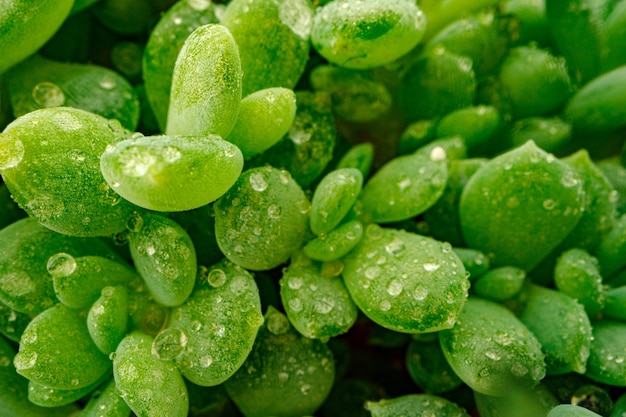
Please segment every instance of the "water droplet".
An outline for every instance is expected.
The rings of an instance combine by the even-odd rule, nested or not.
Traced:
[[[320,299],[315,301],[314,307],[317,312],[321,314],[327,314],[333,309],[335,305],[335,301],[331,299],[326,298],[322,298]]]
[[[429,156],[430,160],[434,162],[438,162],[446,160],[447,156],[446,152],[444,148],[440,146],[435,146],[431,151]]]
[[[203,368],[208,368],[213,362],[213,358],[209,355],[205,355],[199,359],[200,363],[200,366]]]
[[[268,181],[265,174],[262,172],[255,172],[250,175],[249,180],[250,186],[251,184],[252,189],[258,192],[262,192],[266,190],[268,186]]]
[[[502,331],[497,331],[494,335],[494,341],[498,344],[502,345],[503,346],[509,346],[513,341],[512,337],[507,333]]]
[[[115,88],[116,86],[116,82],[115,78],[111,75],[107,74],[107,75],[103,76],[99,83],[100,87],[106,90],[111,90]]]
[[[377,266],[373,266],[375,267],[370,267],[366,269],[364,274],[366,278],[370,279],[371,280],[375,279],[380,273],[381,272],[381,268]]]
[[[122,173],[131,177],[143,177],[157,161],[156,156],[140,147],[130,146],[119,155],[119,159],[122,164]]]
[[[512,374],[517,377],[522,377],[528,373],[528,369],[523,365],[519,363],[516,363],[512,365],[511,370]]]
[[[373,240],[377,240],[381,238],[383,234],[383,231],[381,227],[377,225],[372,223],[367,226],[365,232],[368,237]]]
[[[162,331],[154,338],[151,349],[152,355],[162,360],[171,360],[176,358],[183,352],[188,340],[186,334],[179,329],[173,328],[169,328]]]
[[[190,7],[194,9],[199,11],[203,11],[209,8],[211,4],[211,0],[188,0],[188,3]]]
[[[423,264],[423,269],[428,272],[433,272],[439,269],[440,267],[440,265],[438,264],[430,263],[427,263]]]
[[[30,201],[26,203],[26,207],[37,220],[41,222],[45,222],[51,219],[60,217],[65,209],[65,206],[63,200],[47,195],[40,195],[31,199]]]
[[[285,333],[289,330],[290,326],[287,318],[282,313],[276,312],[271,313],[267,319],[267,325],[266,323],[267,328],[272,334],[276,335],[280,335]]]
[[[494,351],[489,350],[485,352],[485,356],[490,359],[497,361],[501,359],[501,357],[498,353]]]
[[[26,351],[20,351],[14,358],[14,365],[17,371],[26,370],[34,367],[36,364],[38,356],[36,352]]]
[[[506,204],[507,207],[512,208],[518,207],[520,203],[518,198],[514,196],[507,198],[505,205]]]
[[[552,210],[556,207],[556,203],[554,200],[550,199],[547,199],[543,201],[542,205],[544,209],[548,210]]]
[[[387,288],[387,293],[394,297],[395,297],[401,294],[403,290],[403,285],[401,281],[397,280],[392,280],[389,284]]]
[[[197,332],[201,330],[202,326],[202,324],[200,321],[196,320],[195,320],[191,322],[191,328],[195,331]]]
[[[247,284],[246,279],[244,276],[238,275],[240,276],[235,276],[232,280],[230,284],[230,289],[233,293],[238,294],[242,292],[247,288]]]
[[[144,222],[143,218],[139,213],[135,212],[133,212],[129,217],[126,222],[126,228],[128,231],[137,233],[141,230],[144,224]]]
[[[284,372],[280,372],[278,375],[278,377],[279,381],[284,382],[288,381],[289,377],[289,374]]]
[[[44,108],[57,107],[62,106],[65,102],[65,96],[61,88],[57,85],[51,82],[44,81],[37,84],[32,91],[32,98],[38,105]]]
[[[303,384],[300,388],[301,391],[303,395],[307,395],[310,393],[312,386],[308,384]]]
[[[411,179],[409,178],[404,178],[397,182],[397,185],[400,191],[403,191],[411,185]]]
[[[579,180],[574,171],[568,171],[562,176],[561,180],[561,184],[566,187],[569,188],[575,186],[579,184]]]
[[[282,210],[279,206],[275,205],[270,205],[267,210],[268,216],[273,219],[279,219],[281,215]]]
[[[162,155],[163,159],[166,163],[173,163],[179,160],[182,156],[182,154],[178,148],[171,146],[167,146],[169,147],[165,147],[162,151]]]
[[[288,302],[288,306],[295,312],[299,312],[301,311],[303,307],[302,302],[300,298],[293,298],[295,299],[290,299]]]
[[[17,139],[10,135],[0,133],[0,170],[4,170],[16,167],[22,160],[24,156],[25,150],[24,146],[21,140]]]
[[[180,25],[183,21],[183,19],[181,17],[177,16],[173,16],[172,18],[172,22],[176,25]]]
[[[226,273],[221,269],[217,268],[210,271],[207,278],[207,282],[212,286],[217,288],[225,284],[225,283],[227,279]]]
[[[401,239],[399,237],[395,237],[391,242],[385,245],[385,249],[389,254],[397,256],[398,255],[405,249],[405,242]]]
[[[391,303],[387,300],[383,300],[382,302],[381,300],[379,307],[381,311],[389,311],[391,308]]]
[[[288,282],[289,289],[290,288],[294,290],[297,290],[301,288],[303,284],[303,282],[302,278],[298,277],[289,277]]]
[[[49,257],[47,264],[47,269],[49,274],[55,277],[65,277],[71,275],[75,271],[77,266],[76,261],[74,257],[66,253],[58,253]]]
[[[423,301],[428,295],[429,294],[429,290],[426,288],[422,287],[418,287],[414,290],[413,295],[414,293],[414,298],[419,301]]]

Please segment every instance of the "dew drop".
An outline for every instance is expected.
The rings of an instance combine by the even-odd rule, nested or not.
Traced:
[[[288,306],[295,312],[299,312],[301,311],[303,307],[302,302],[300,298],[293,298],[295,299],[290,299],[288,302]]]
[[[401,281],[397,280],[392,280],[389,284],[387,288],[387,293],[392,296],[395,297],[401,294],[403,290],[403,285]]]
[[[210,271],[207,278],[207,281],[211,286],[216,288],[221,286],[225,284],[227,277],[225,273],[222,269],[217,268]]]
[[[289,288],[294,289],[292,290],[297,290],[301,288],[303,284],[303,282],[302,278],[298,277],[290,277],[288,280],[288,284]]]
[[[176,358],[183,352],[188,340],[186,334],[179,329],[173,328],[169,328],[162,331],[154,338],[151,349],[152,355],[161,360],[171,360]]]
[[[25,150],[24,146],[21,140],[17,139],[10,135],[0,133],[0,170],[4,170],[16,167],[22,160],[24,156]]]
[[[235,276],[232,280],[230,284],[230,289],[233,293],[238,294],[239,294],[244,291],[247,287],[246,279],[245,277],[240,275],[241,276]]]
[[[17,371],[26,370],[34,367],[36,364],[38,356],[36,352],[26,351],[20,351],[14,358],[14,365]]]
[[[497,361],[501,359],[501,357],[498,353],[494,351],[489,350],[485,352],[485,356],[490,359]]]
[[[397,185],[400,191],[404,191],[406,188],[410,187],[411,183],[411,179],[409,178],[404,178],[397,182]]]
[[[326,298],[322,298],[320,299],[315,301],[314,307],[317,312],[321,314],[328,314],[333,309],[335,305],[335,301],[331,299]]]
[[[139,213],[135,212],[133,212],[129,217],[126,222],[126,228],[128,231],[137,233],[141,230],[144,224],[144,222],[143,218]]]
[[[209,355],[205,355],[199,359],[200,363],[200,366],[203,368],[208,368],[213,362],[213,358]]]
[[[366,269],[364,273],[365,277],[371,280],[375,279],[380,274],[381,270],[381,268],[377,266],[373,266],[375,267],[370,267]]]
[[[278,378],[280,382],[284,382],[288,381],[289,377],[289,374],[284,372],[280,372],[278,375]]]
[[[283,314],[278,312],[273,312],[275,313],[270,314],[267,320],[267,328],[272,334],[276,335],[280,335],[285,333],[289,330],[290,326],[287,318]]]
[[[278,219],[281,217],[281,213],[282,211],[280,207],[276,205],[270,205],[267,210],[268,216],[273,219]]]
[[[379,307],[381,311],[389,311],[391,308],[391,303],[387,300],[383,300],[382,302],[381,300]]]
[[[413,295],[414,293],[414,298],[419,301],[423,301],[428,295],[429,294],[429,290],[426,288],[422,287],[418,287],[414,290]]]
[[[55,277],[65,277],[71,275],[75,271],[77,266],[76,261],[74,257],[66,253],[58,253],[51,256],[48,260],[47,265],[47,269],[49,274]]]
[[[428,272],[433,272],[439,269],[440,267],[440,265],[439,264],[429,263],[424,263],[423,265],[423,269]]]
[[[544,209],[548,210],[552,210],[556,207],[556,203],[554,200],[550,199],[547,199],[543,201],[542,205]]]
[[[385,245],[385,249],[389,254],[397,256],[399,254],[405,249],[405,242],[401,239],[397,237],[396,237],[389,243]]]
[[[523,365],[519,363],[514,363],[511,368],[511,371],[514,376],[518,377],[522,377],[528,373],[528,369]]]
[[[300,388],[301,391],[303,395],[307,395],[310,393],[312,386],[308,384],[303,384]]]
[[[60,87],[52,82],[45,81],[37,84],[32,91],[32,98],[38,105],[44,108],[57,107],[62,106],[65,102],[65,95]]]
[[[265,191],[268,187],[268,182],[266,176],[263,172],[253,172],[249,178],[249,182],[253,190],[258,191],[256,192],[261,192]]]
[[[188,0],[188,3],[190,7],[198,11],[203,11],[209,8],[211,4],[210,0]]]
[[[99,83],[100,87],[106,90],[111,90],[115,88],[116,86],[116,82],[115,78],[111,75],[108,74],[103,77],[102,78]]]
[[[431,151],[429,156],[430,160],[434,162],[438,162],[446,160],[447,156],[446,152],[444,148],[440,146],[435,146]]]
[[[562,185],[568,188],[570,188],[579,184],[579,180],[574,172],[570,171],[568,171],[562,176],[561,181],[560,181]]]

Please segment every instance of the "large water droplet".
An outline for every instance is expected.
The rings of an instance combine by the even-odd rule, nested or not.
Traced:
[[[262,192],[266,190],[268,186],[268,182],[266,176],[263,172],[255,172],[250,175],[249,180],[250,186],[251,184],[252,189],[258,192]]]
[[[222,269],[217,268],[210,271],[207,278],[207,282],[212,286],[217,288],[218,287],[223,286],[227,279],[227,277],[225,273]]]
[[[288,302],[288,306],[295,312],[299,312],[301,311],[303,307],[302,302],[300,298],[293,298],[295,299],[290,299]]]
[[[283,314],[278,312],[273,312],[275,313],[270,314],[267,320],[267,328],[272,334],[276,335],[280,335],[285,333],[289,330],[290,326],[287,318]]]
[[[387,288],[387,293],[392,296],[395,297],[401,294],[403,290],[403,285],[401,281],[397,280],[392,280],[389,284]]]
[[[57,277],[65,277],[70,275],[76,270],[77,264],[75,258],[69,254],[65,253],[58,253],[53,255],[48,259],[47,266],[48,273],[53,276]]]
[[[4,170],[16,167],[23,159],[25,151],[22,141],[8,134],[4,134],[0,133],[0,170]]]
[[[38,105],[44,108],[57,107],[62,106],[65,102],[65,95],[60,87],[52,82],[45,81],[37,84],[32,91],[32,98]]]
[[[107,74],[107,75],[103,76],[99,83],[100,87],[106,90],[111,90],[115,88],[116,86],[116,82],[115,78],[111,75]]]
[[[171,360],[176,358],[183,352],[188,340],[186,335],[182,330],[174,328],[169,328],[160,332],[153,341],[151,351],[154,356],[162,360]]]
[[[327,314],[334,308],[335,304],[334,300],[326,298],[321,298],[323,299],[316,300],[314,306],[315,309],[318,313],[323,314]]]

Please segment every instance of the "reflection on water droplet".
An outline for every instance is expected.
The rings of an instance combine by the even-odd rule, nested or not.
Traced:
[[[22,141],[8,134],[4,134],[0,133],[0,170],[4,170],[16,167],[23,159],[25,151]]]
[[[33,89],[31,94],[34,101],[40,106],[44,108],[57,107],[62,106],[65,102],[65,96],[61,88],[57,85],[51,82],[44,81],[37,84]]]
[[[55,277],[65,277],[71,275],[75,271],[77,266],[75,258],[69,254],[65,253],[58,253],[53,255],[48,259],[47,266],[47,270],[49,274]]]

